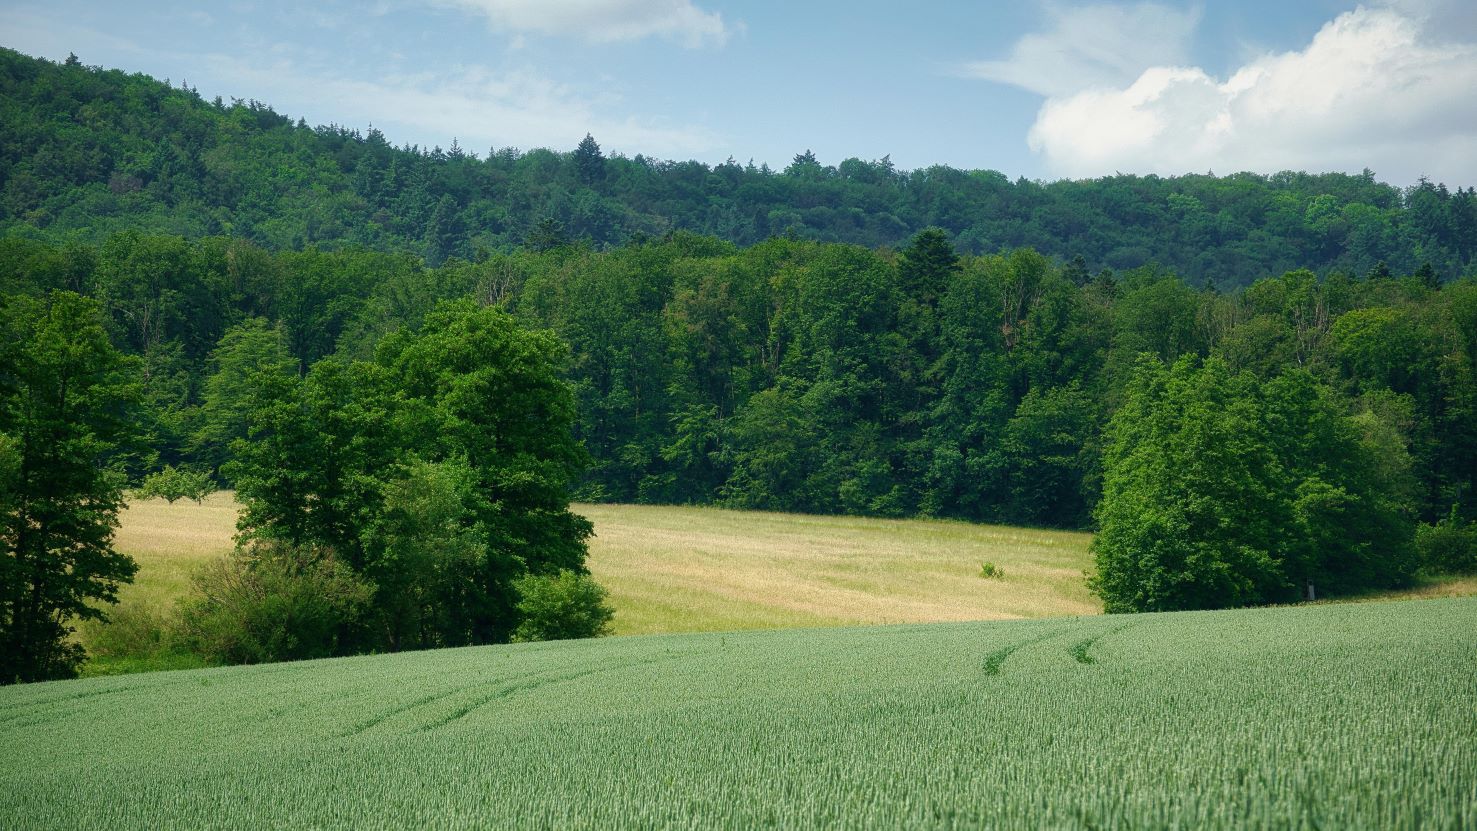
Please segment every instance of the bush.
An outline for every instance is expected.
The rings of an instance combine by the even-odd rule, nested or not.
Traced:
[[[241,551],[210,565],[197,574],[194,582],[200,596],[181,604],[178,627],[181,644],[209,661],[238,664],[327,657],[346,653],[354,647],[372,596],[372,587],[327,553],[289,546],[261,546],[249,551]]]
[[[565,570],[553,575],[526,575],[513,582],[519,597],[517,607],[522,619],[513,636],[513,641],[540,641],[597,637],[607,634],[614,613],[605,602],[608,593],[589,576]]]
[[[1004,579],[1004,574],[1002,569],[992,562],[987,562],[982,563],[979,577],[987,579]]]
[[[135,602],[121,604],[109,614],[106,620],[87,621],[79,626],[79,635],[85,644],[90,658],[111,658],[151,656],[170,650],[171,641],[168,615],[153,605]]]
[[[210,665],[203,657],[187,651],[180,646],[172,616],[153,604],[141,602],[125,602],[109,614],[107,621],[89,620],[79,626],[78,634],[87,651],[87,663],[80,668],[83,677],[128,673],[197,668]]]
[[[207,496],[215,491],[215,484],[208,473],[168,466],[145,477],[140,488],[135,491],[135,496],[142,498],[161,497],[171,504],[181,498],[190,498],[198,504]]]
[[[1454,507],[1450,515],[1434,525],[1423,525],[1418,528],[1415,543],[1423,568],[1432,573],[1477,573],[1477,524],[1463,522]]]

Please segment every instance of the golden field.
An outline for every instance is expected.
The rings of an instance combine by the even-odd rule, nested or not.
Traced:
[[[597,535],[590,541],[589,569],[610,594],[616,635],[1027,618],[1097,614],[1102,607],[1086,588],[1083,572],[1089,567],[1091,534],[929,520],[896,520],[736,511],[703,507],[577,504],[573,509],[592,520]],[[171,505],[160,499],[133,500],[121,514],[115,544],[141,565],[135,582],[122,588],[115,621],[161,620],[190,589],[190,576],[200,564],[231,552],[238,507],[231,492],[218,492],[198,504],[184,500]],[[1477,595],[1477,577],[1430,580],[1411,590],[1377,595],[1377,599]],[[107,624],[87,623],[78,634],[90,649],[102,641]],[[1004,576],[986,579],[979,575],[984,562],[994,563]]]

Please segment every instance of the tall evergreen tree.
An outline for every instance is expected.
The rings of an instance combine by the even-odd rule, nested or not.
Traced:
[[[605,176],[605,159],[599,146],[588,132],[575,149],[574,157],[576,168],[580,181],[587,185],[593,185],[604,180]]]
[[[946,232],[938,228],[927,228],[913,237],[909,246],[901,252],[898,269],[901,288],[906,295],[925,305],[933,307],[948,289],[950,279],[959,270],[959,258],[950,242]]]

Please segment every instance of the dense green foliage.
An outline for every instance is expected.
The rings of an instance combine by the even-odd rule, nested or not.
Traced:
[[[70,636],[75,620],[105,617],[97,602],[116,602],[118,585],[131,579],[137,567],[133,560],[112,550],[112,536],[125,482],[116,463],[131,441],[139,389],[133,377],[138,362],[119,353],[109,341],[97,302],[63,290],[45,298],[7,297],[0,301],[0,684],[73,676],[85,654]]]
[[[966,171],[940,166],[900,172],[887,159],[823,165],[807,150],[781,171],[731,161],[718,165],[604,155],[590,136],[571,151],[490,149],[483,158],[459,148],[393,148],[380,132],[296,123],[257,101],[205,102],[192,91],[138,75],[38,60],[0,49],[0,230],[95,242],[122,230],[249,239],[272,250],[354,246],[410,253],[432,265],[525,244],[539,250],[572,238],[603,247],[683,229],[747,245],[781,234],[867,246],[900,245],[926,226],[942,227],[967,254],[1027,246],[1067,262],[1079,257],[1089,271],[1161,263],[1198,285],[1209,280],[1225,288],[1301,267],[1364,273],[1383,261],[1398,273],[1413,273],[1426,263],[1447,279],[1470,269],[1477,255],[1477,198],[1472,190],[1423,182],[1407,191],[1380,183],[1370,174],[1119,176],[1076,182],[1011,181],[997,171]]]
[[[1359,175],[1128,177],[1043,184],[939,167],[908,173],[852,159],[827,169],[807,151],[784,171],[607,157],[590,135],[571,153],[394,149],[379,134],[295,124],[259,104],[209,102],[148,78],[0,53],[0,294],[27,298],[74,290],[101,302],[113,343],[140,360],[147,450],[122,460],[135,481],[157,470],[201,470],[243,495],[245,538],[329,558],[378,587],[374,613],[329,640],[390,649],[506,640],[518,623],[515,577],[581,569],[586,527],[564,508],[571,490],[588,500],[700,503],[803,512],[940,517],[1074,527],[1103,522],[1099,585],[1112,608],[1179,608],[1285,600],[1309,582],[1335,594],[1399,582],[1412,572],[1412,520],[1477,519],[1477,195],[1424,182],[1404,192]],[[1180,368],[1156,382],[1141,357]]]
[[[1450,573],[1477,573],[1477,523],[1464,520],[1454,507],[1451,514],[1433,525],[1423,526],[1418,531],[1415,542],[1422,564],[1432,571]]]
[[[741,250],[711,238],[680,234],[602,252],[566,245],[426,268],[400,255],[361,251],[271,253],[239,240],[119,235],[98,248],[0,239],[12,291],[30,295],[73,284],[104,299],[114,340],[141,355],[152,456],[137,462],[135,476],[165,464],[212,470],[256,503],[248,513],[287,542],[327,547],[356,570],[375,571],[381,555],[395,562],[429,561],[413,540],[437,538],[446,557],[467,549],[458,529],[486,523],[459,493],[542,470],[483,442],[538,440],[540,429],[513,437],[493,413],[504,388],[537,397],[553,388],[488,369],[515,356],[459,320],[486,305],[500,326],[552,331],[569,349],[569,361],[547,357],[574,389],[565,414],[591,462],[581,475],[572,443],[545,461],[586,500],[713,504],[791,511],[951,518],[1072,527],[1088,525],[1104,482],[1104,427],[1127,404],[1162,420],[1172,416],[1131,382],[1143,354],[1167,365],[1186,357],[1225,368],[1229,409],[1205,405],[1231,435],[1277,463],[1238,479],[1190,442],[1159,461],[1165,471],[1193,462],[1209,474],[1200,484],[1225,490],[1262,481],[1277,532],[1244,543],[1302,566],[1217,582],[1224,604],[1282,597],[1314,576],[1322,593],[1384,585],[1409,573],[1410,519],[1477,518],[1477,281],[1433,285],[1421,275],[1288,273],[1231,293],[1195,288],[1156,268],[1091,276],[1028,250],[989,256],[956,255],[943,233],[928,230],[897,252],[780,238]],[[460,643],[470,636],[431,635],[428,606],[448,588],[415,587],[419,612],[400,611],[389,641]],[[1280,543],[1291,528],[1316,537],[1333,565],[1315,565]],[[158,252],[168,252],[178,290],[132,286],[157,274]],[[540,512],[556,499],[553,485],[505,503]],[[501,541],[525,539],[506,512],[487,527]],[[1204,497],[1163,476],[1162,500]],[[1256,506],[1225,504],[1205,516],[1264,516]],[[509,621],[512,595],[501,589],[485,599]],[[395,492],[438,503],[386,510]],[[564,350],[546,333],[532,337],[549,356]],[[417,460],[437,466],[407,488]],[[229,465],[234,448],[257,478]],[[412,588],[382,572],[373,580]],[[550,570],[572,565],[567,552]]]
[[[187,498],[199,503],[217,489],[216,484],[207,472],[178,468],[167,464],[163,469],[145,476],[140,485],[132,494],[137,498],[160,497],[171,503],[183,498]]]
[[[328,654],[364,649],[406,649],[506,641],[520,621],[514,580],[524,574],[582,573],[590,524],[568,510],[569,491],[587,460],[573,436],[573,395],[559,375],[565,349],[551,334],[523,332],[507,314],[466,301],[443,304],[428,314],[419,333],[401,330],[381,339],[374,361],[322,360],[301,379],[272,363],[247,378],[252,390],[243,413],[247,436],[232,442],[233,460],[225,466],[242,503],[241,538],[249,546],[237,571],[251,573],[293,551],[279,575],[284,605],[312,595],[311,581],[339,579],[336,571],[314,571],[322,563],[341,564],[348,574],[369,582],[375,598],[364,615],[341,615],[336,630],[305,639]],[[310,657],[296,648],[268,657]],[[292,584],[295,574],[312,579],[302,585]]]
[[[335,558],[309,550],[280,545],[265,545],[222,559],[195,575],[196,593],[182,601],[173,631],[169,633],[187,653],[213,664],[259,663],[325,657],[352,651],[358,644],[355,628],[369,615],[374,588]]]
[[[588,575],[565,570],[553,575],[528,574],[514,582],[519,597],[518,609],[521,622],[513,634],[514,641],[543,641],[598,637],[609,633],[614,613],[605,602],[608,593]]]
[[[1457,599],[1040,621],[642,637],[491,647],[41,684],[0,689],[0,813],[38,827],[129,829],[221,827],[664,828],[1470,828],[1477,824],[1477,698],[1476,599]]]
[[[1094,585],[1109,612],[1212,608],[1294,600],[1309,586],[1339,593],[1401,584],[1416,568],[1411,549],[1408,468],[1381,463],[1405,453],[1397,434],[1373,412],[1347,417],[1332,392],[1303,370],[1291,370],[1264,384],[1247,371],[1233,375],[1223,361],[1213,357],[1202,365],[1188,356],[1167,370],[1154,358],[1141,362],[1114,417],[1104,460],[1104,495],[1097,509],[1101,530],[1094,542],[1097,567]]]

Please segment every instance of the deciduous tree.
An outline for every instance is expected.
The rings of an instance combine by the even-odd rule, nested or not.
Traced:
[[[0,309],[0,684],[73,676],[85,653],[68,638],[75,620],[105,618],[98,602],[115,603],[119,584],[130,581],[138,566],[111,546],[124,478],[115,468],[116,451],[134,437],[134,412],[141,391],[133,378],[137,362],[120,354],[109,342],[98,303],[69,292],[57,292],[41,300],[10,298]]]

